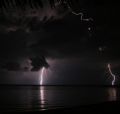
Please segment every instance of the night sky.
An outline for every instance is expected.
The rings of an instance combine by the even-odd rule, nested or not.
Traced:
[[[119,84],[120,78],[120,44],[119,46],[120,41],[119,14],[120,8],[117,2],[109,2],[102,0],[78,0],[80,4],[73,3],[72,7],[76,12],[80,12],[84,14],[84,19],[91,19],[88,21],[81,20],[81,16],[73,14],[67,6],[62,4],[56,3],[56,7],[52,7],[47,0],[42,0],[42,4],[41,8],[35,8],[31,9],[30,7],[26,5],[26,9],[23,11],[14,7],[5,7],[1,1],[0,4],[0,84],[22,84],[39,85],[40,81],[41,69],[45,66],[44,79],[43,84],[54,85],[64,85],[68,84],[77,85],[111,85],[112,78],[106,65],[110,64],[112,72],[116,75],[116,80],[115,84]]]

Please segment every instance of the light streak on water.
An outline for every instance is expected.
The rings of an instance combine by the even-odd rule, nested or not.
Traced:
[[[41,110],[44,110],[45,101],[44,88],[42,85],[43,85],[44,77],[45,73],[44,75],[45,69],[45,68],[44,66],[41,70],[40,75],[40,106]]]
[[[115,88],[108,88],[108,100],[111,101],[116,101],[117,99],[117,89]]]
[[[42,85],[40,88],[40,106],[41,110],[45,110],[45,94],[44,87]]]

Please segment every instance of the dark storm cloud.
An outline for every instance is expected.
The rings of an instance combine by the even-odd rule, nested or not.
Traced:
[[[114,36],[110,31],[114,33],[113,28],[111,30],[108,26],[111,21],[110,20],[109,19],[110,15],[108,10],[113,6],[108,6],[106,11],[105,9],[106,5],[106,3],[104,6],[100,5],[100,6],[96,11],[94,8],[90,10],[92,12],[88,12],[88,14],[93,16],[94,22],[83,22],[80,20],[80,16],[76,16],[70,13],[69,14],[65,12],[66,15],[64,15],[64,11],[60,11],[60,9],[59,8],[54,10],[47,7],[42,12],[38,12],[34,15],[29,12],[30,10],[28,11],[24,21],[20,21],[21,23],[16,19],[20,18],[18,14],[16,12],[15,15],[15,21],[13,18],[9,19],[9,15],[7,15],[8,17],[4,19],[4,17],[1,18],[1,30],[10,31],[8,32],[1,32],[0,36],[0,53],[1,51],[0,58],[0,67],[8,69],[8,67],[11,67],[15,70],[28,69],[33,69],[31,68],[27,68],[32,66],[33,68],[37,69],[41,68],[41,66],[47,65],[46,58],[69,58],[75,56],[79,57],[82,56],[87,56],[91,57],[91,59],[94,54],[99,60],[98,47],[100,50],[102,49],[108,53],[103,55],[107,56],[106,57],[106,61],[112,50],[112,54],[111,57],[112,59],[114,49],[113,48],[111,48],[117,44],[115,43],[119,44],[119,39],[118,39],[112,44],[111,40]],[[44,58],[42,64],[37,64],[41,57],[42,56],[46,57]],[[103,19],[104,15],[106,14],[105,20],[109,20],[105,25],[104,25],[103,21]],[[36,58],[33,62],[31,58]],[[91,27],[91,31],[88,30],[89,27]],[[94,27],[95,27],[95,31],[92,31]],[[101,14],[104,13],[104,9],[105,10],[105,14]],[[116,57],[117,55],[117,51],[115,56]],[[48,21],[49,19],[53,21]],[[115,49],[117,49],[117,45],[116,47]],[[26,61],[25,63],[22,61]],[[43,21],[46,20],[47,18],[47,21]],[[96,12],[99,11],[99,13]],[[104,49],[102,48],[105,47]]]
[[[34,4],[34,8],[32,8],[31,9],[30,4],[27,4],[26,3],[24,11],[22,8],[24,6],[21,6],[21,8],[17,7],[15,7],[12,3],[13,7],[3,6],[5,4],[1,4],[4,2],[0,2],[1,5],[0,6],[0,33],[1,37],[0,48],[1,53],[0,60],[1,68],[9,70],[17,70],[30,69],[29,66],[29,65],[26,67],[26,65],[21,65],[22,61],[24,61],[26,60],[25,64],[27,64],[31,64],[32,66],[31,70],[38,70],[43,66],[48,67],[48,65],[45,59],[41,59],[41,56],[42,56],[46,57],[47,53],[47,49],[45,49],[45,46],[40,46],[42,45],[37,44],[37,42],[43,42],[43,39],[47,39],[45,38],[49,36],[44,34],[48,33],[44,31],[45,29],[43,28],[44,24],[58,20],[63,18],[66,13],[67,15],[68,10],[64,7],[63,6],[58,4],[55,8],[52,8],[51,5],[48,0],[44,0],[41,4],[44,5],[37,8],[36,8],[38,4]],[[32,45],[37,45],[37,48],[32,47]],[[38,62],[38,60],[41,60],[42,62],[43,63]],[[8,9],[4,9],[7,7],[8,7]],[[39,32],[34,32],[34,31],[38,31]],[[36,62],[37,60],[37,64]]]
[[[32,1],[32,3],[26,2],[24,2],[27,0],[25,0],[22,2],[19,3],[19,5],[18,7],[16,2],[16,5],[12,5],[15,3],[12,3],[14,1],[9,1],[11,2],[11,7],[6,0],[4,4],[4,0],[1,2],[0,3],[0,31],[4,32],[15,31],[20,29],[24,30],[28,32],[30,32],[31,28],[33,31],[34,27],[36,28],[41,28],[42,23],[44,23],[48,21],[52,21],[55,20],[60,19],[69,11],[66,8],[61,5],[57,5],[55,6],[57,7],[53,8],[48,0],[41,1],[42,2],[41,4],[39,3],[40,1],[37,2]],[[21,3],[23,4],[21,5],[20,3]]]
[[[75,53],[77,54],[80,48],[85,48],[88,41],[89,40],[85,37],[89,35],[88,34],[87,27],[83,27],[83,26],[81,23],[80,18],[77,18],[73,16],[68,16],[71,17],[70,21],[66,21],[68,18],[63,21],[56,21],[48,23],[47,23],[37,32],[26,33],[25,31],[19,30],[15,32],[10,32],[6,34],[5,33],[1,33],[1,49],[1,60],[4,67],[4,69],[7,63],[8,65],[7,61],[17,61],[13,64],[8,67],[17,66],[16,64],[20,63],[22,61],[20,60],[29,59],[32,57],[39,57],[44,56],[46,59],[46,57],[50,57],[54,58],[55,57],[60,58],[66,56],[70,56],[72,52],[74,56],[74,52]],[[72,23],[76,18],[77,22],[73,23]],[[4,62],[5,60],[5,66],[4,64],[3,60]]]
[[[40,69],[43,66],[47,66],[44,56],[42,60],[41,57],[42,56],[43,56],[45,52],[44,49],[38,49],[38,51],[35,50],[31,48],[30,47],[31,44],[35,44],[39,39],[39,37],[35,35],[34,34],[34,33],[30,35],[27,34],[23,31],[18,31],[14,32],[10,32],[7,34],[2,34],[1,32],[1,36],[2,36],[0,40],[1,40],[0,45],[0,53],[1,51],[0,58],[0,65],[2,69],[13,70],[26,70],[35,69],[36,67]],[[35,61],[37,61],[39,60],[41,61],[37,63]],[[35,66],[35,62],[36,64]],[[42,38],[42,35],[41,36]]]

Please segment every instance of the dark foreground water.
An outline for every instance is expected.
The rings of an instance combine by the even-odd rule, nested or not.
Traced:
[[[93,104],[99,103],[107,101],[113,101],[120,100],[120,88],[104,87],[80,87],[76,86],[72,87],[60,86],[41,86],[43,87],[37,86],[1,86],[0,89],[0,111],[38,111],[51,109],[62,108],[67,108],[76,106],[80,106],[84,105]]]

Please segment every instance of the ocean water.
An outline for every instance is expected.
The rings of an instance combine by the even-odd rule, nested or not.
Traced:
[[[99,103],[109,101],[113,101],[120,100],[120,88],[108,87],[92,87],[68,86],[0,86],[0,111],[39,111],[52,109],[61,108],[67,108],[71,107],[80,106],[86,105]]]

